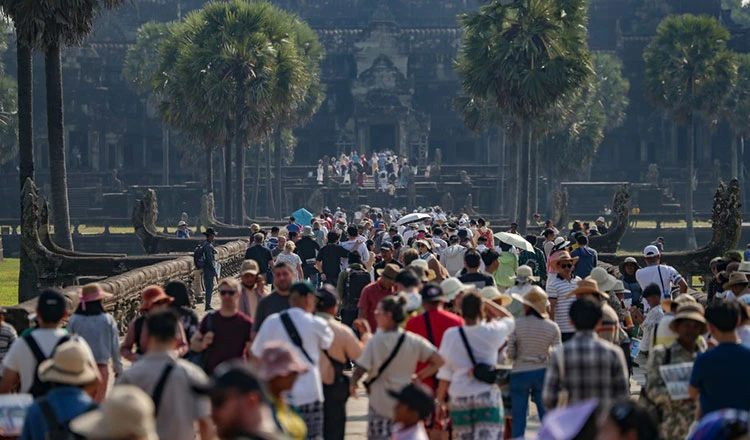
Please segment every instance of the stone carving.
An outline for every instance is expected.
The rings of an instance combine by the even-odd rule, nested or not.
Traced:
[[[445,213],[446,212],[453,212],[454,208],[454,201],[452,196],[450,192],[447,192],[442,196],[441,201],[441,206]]]
[[[615,192],[613,197],[612,210],[613,219],[607,233],[602,235],[589,237],[591,247],[595,249],[599,252],[612,253],[616,252],[619,246],[620,241],[624,235],[628,227],[629,215],[629,206],[630,194],[627,186],[621,186]]]
[[[250,231],[249,227],[243,226],[238,226],[226,224],[217,220],[215,216],[215,206],[213,193],[209,193],[201,196],[201,224],[205,225],[214,229],[220,237],[224,236],[239,237],[250,237]],[[256,222],[255,220],[251,220],[250,223]]]
[[[469,192],[466,199],[465,203],[464,212],[471,216],[472,215],[476,215],[476,213],[473,206],[473,196],[471,192]]]
[[[315,188],[309,198],[305,206],[309,208],[313,213],[318,213],[322,211],[325,206],[325,196],[321,188]]]
[[[646,182],[652,185],[659,185],[659,177],[660,177],[658,168],[657,164],[653,163],[648,165],[648,170],[646,176]]]

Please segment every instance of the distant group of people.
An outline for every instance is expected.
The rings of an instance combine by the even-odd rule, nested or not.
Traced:
[[[368,158],[366,154],[358,154],[356,150],[347,155],[343,153],[338,156],[331,157],[329,163],[324,163],[323,159],[319,159],[316,174],[316,180],[319,185],[324,184],[325,168],[328,167],[329,176],[342,177],[342,184],[351,184],[353,180],[359,186],[363,186],[369,175],[372,177],[376,191],[391,192],[398,188],[403,188],[407,186],[409,181],[417,171],[417,167],[411,164],[408,158],[389,152],[374,153]]]

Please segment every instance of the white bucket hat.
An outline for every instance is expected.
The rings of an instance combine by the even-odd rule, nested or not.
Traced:
[[[99,409],[85,413],[74,419],[70,423],[70,430],[89,439],[105,439],[136,438],[150,440],[158,440],[154,417],[154,404],[151,398],[138,387],[130,385],[120,385],[114,387],[103,404]]]

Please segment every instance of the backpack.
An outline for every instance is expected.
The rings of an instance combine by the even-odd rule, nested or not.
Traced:
[[[69,425],[70,421],[62,423],[58,421],[53,409],[46,398],[42,397],[38,402],[44,416],[48,429],[44,440],[81,440],[86,438],[71,431]],[[92,403],[91,405],[84,413],[90,412],[98,407],[97,403]]]
[[[205,244],[201,242],[195,249],[193,253],[193,259],[194,265],[196,269],[202,269],[205,265]]]
[[[51,388],[49,383],[40,380],[38,374],[38,366],[44,361],[54,356],[57,347],[71,339],[70,335],[66,335],[60,338],[55,345],[49,357],[45,356],[31,333],[30,333],[22,337],[31,351],[37,363],[34,369],[34,377],[32,385],[28,392],[30,394],[35,398],[43,396],[47,394]]]
[[[346,305],[350,307],[356,307],[363,289],[372,281],[369,273],[363,270],[349,270],[346,279],[345,289]]]
[[[142,331],[146,316],[142,315],[137,317],[134,323],[135,331],[134,329],[135,337],[134,343],[136,347],[136,353],[140,355],[145,353],[141,345],[141,339]]]

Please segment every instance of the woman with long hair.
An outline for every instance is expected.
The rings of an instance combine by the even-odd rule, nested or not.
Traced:
[[[388,392],[392,390],[399,390],[412,382],[418,382],[435,374],[442,364],[443,360],[433,345],[423,337],[403,330],[400,326],[406,318],[405,307],[408,299],[402,294],[395,294],[382,299],[375,310],[375,317],[379,331],[369,340],[361,357],[355,361],[355,367],[350,384],[350,392],[356,397],[358,383],[365,373],[369,374],[365,384],[369,397],[368,424],[368,440],[388,440],[392,434],[394,410],[397,402]],[[428,366],[415,375],[418,362],[428,363]]]

